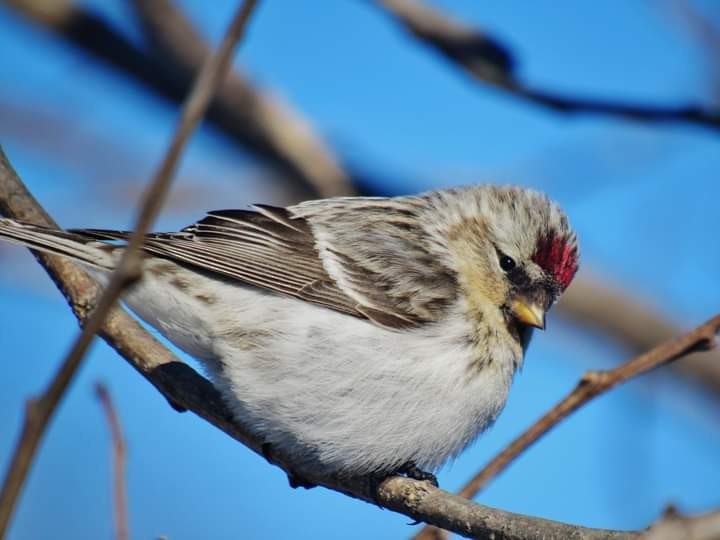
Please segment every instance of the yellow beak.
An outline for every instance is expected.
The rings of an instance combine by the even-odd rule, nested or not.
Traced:
[[[529,302],[524,299],[520,298],[514,300],[511,306],[512,312],[516,319],[523,324],[545,330],[545,312],[541,307],[534,303]]]

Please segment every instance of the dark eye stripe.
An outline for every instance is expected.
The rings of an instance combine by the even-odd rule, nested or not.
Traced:
[[[519,266],[517,266],[507,273],[508,279],[516,288],[523,289],[531,284],[531,280],[528,274],[524,268]]]

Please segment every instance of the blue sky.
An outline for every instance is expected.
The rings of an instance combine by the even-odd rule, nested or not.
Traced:
[[[306,114],[344,159],[366,172],[374,192],[392,194],[481,181],[516,183],[545,190],[565,207],[581,238],[582,270],[619,283],[685,329],[713,315],[720,304],[716,215],[720,191],[720,134],[688,125],[644,125],[598,116],[558,116],[477,85],[409,38],[366,0],[283,2],[269,0],[262,3],[235,63],[259,84]],[[12,539],[48,537],[91,538],[112,536],[108,432],[91,387],[97,379],[105,382],[114,396],[129,445],[128,479],[131,533],[136,538],[274,538],[293,537],[400,538],[415,532],[408,519],[326,490],[290,490],[282,472],[192,415],[177,413],[108,347],[98,341],[62,405],[41,449],[9,534]],[[0,91],[0,143],[32,191],[61,224],[67,226],[128,227],[134,202],[166,145],[177,115],[172,106],[3,9],[0,13],[0,40],[6,66]],[[508,510],[599,527],[638,528],[654,520],[668,502],[693,512],[718,506],[719,401],[662,370],[602,397],[546,437],[484,491],[478,500]],[[663,4],[646,1],[568,2],[483,2],[443,0],[434,4],[491,32],[514,49],[522,78],[534,86],[584,95],[670,105],[713,101],[705,52]],[[0,247],[0,467],[4,467],[18,431],[24,399],[44,386],[78,330],[65,303],[30,256],[19,248]],[[620,345],[553,317],[547,332],[536,337],[502,416],[492,430],[439,475],[442,487],[456,490],[492,455],[569,390],[585,369],[611,367],[628,355]],[[287,194],[266,170],[209,128],[194,136],[159,230],[185,225],[213,207],[243,206],[253,202],[287,203]],[[210,40],[217,42],[233,8],[234,2],[181,2]],[[129,7],[124,1],[84,2],[139,42]]]

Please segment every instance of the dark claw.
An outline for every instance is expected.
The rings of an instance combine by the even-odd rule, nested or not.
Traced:
[[[169,405],[177,412],[182,413],[187,412],[187,408],[179,404],[173,400],[169,398],[165,397]]]
[[[294,489],[300,488],[311,489],[317,487],[317,485],[304,479],[301,475],[293,471],[286,471],[286,473],[289,485]],[[261,452],[264,458],[272,465],[277,465],[273,458],[272,443],[263,443],[261,446]]]
[[[308,489],[312,489],[318,486],[315,484],[306,480],[301,476],[296,473],[292,472],[288,472],[287,476],[290,487],[294,489],[301,488]]]
[[[406,463],[397,469],[396,474],[402,474],[409,478],[421,481],[426,481],[430,483],[435,487],[439,487],[437,479],[435,475],[420,469],[411,461]]]
[[[269,464],[274,465],[276,465],[275,464],[272,457],[272,445],[269,443],[262,443],[261,448],[261,452],[263,456]]]

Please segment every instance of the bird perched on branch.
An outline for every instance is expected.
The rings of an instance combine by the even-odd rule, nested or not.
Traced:
[[[179,232],[149,234],[144,241],[143,278],[124,295],[124,302],[140,317],[182,349],[202,362],[239,422],[263,441],[268,454],[279,450],[291,459],[298,471],[310,468],[331,474],[385,476],[398,473],[435,482],[432,472],[467,446],[496,419],[504,405],[515,372],[520,366],[533,329],[545,327],[545,314],[573,279],[578,263],[577,239],[561,209],[544,195],[526,189],[487,185],[445,190],[398,198],[341,198],[311,201],[285,208],[256,205],[253,210],[217,210]],[[60,231],[0,219],[0,237],[43,251],[72,258],[103,283],[119,260],[128,232],[89,229]],[[301,474],[290,481],[302,484]]]

